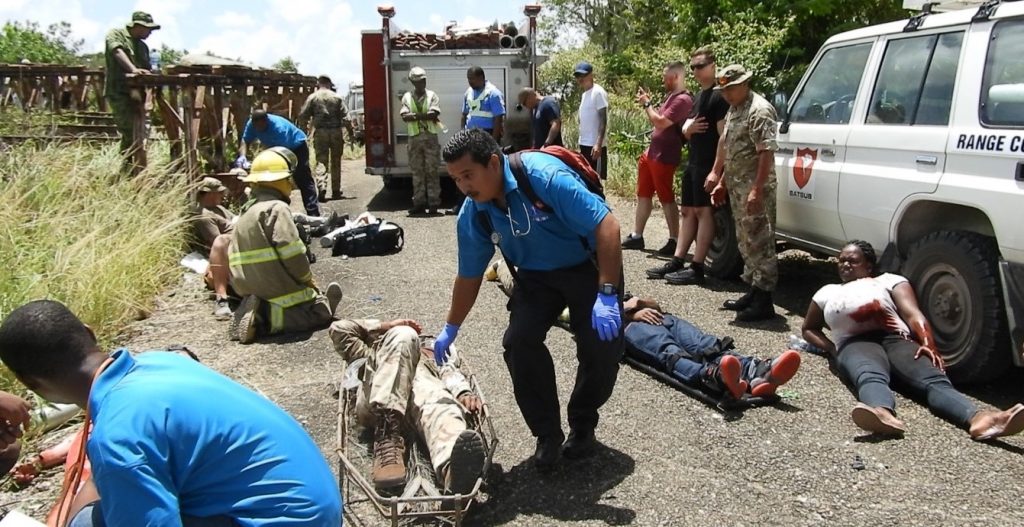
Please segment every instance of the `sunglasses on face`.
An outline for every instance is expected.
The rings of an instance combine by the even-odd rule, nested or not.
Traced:
[[[709,63],[705,62],[703,63],[690,64],[690,67],[691,71],[695,71],[703,68],[707,66],[708,66]]]

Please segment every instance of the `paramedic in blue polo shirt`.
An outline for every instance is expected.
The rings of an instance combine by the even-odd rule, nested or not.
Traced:
[[[440,363],[447,360],[447,351],[476,300],[483,275],[497,244],[517,273],[517,283],[509,303],[510,319],[503,338],[504,358],[510,372],[517,403],[538,445],[533,460],[539,470],[550,470],[561,454],[570,459],[584,458],[594,452],[598,409],[611,397],[624,347],[621,329],[622,256],[618,239],[619,223],[603,199],[589,191],[573,170],[553,156],[542,153],[523,153],[521,158],[535,194],[553,212],[543,212],[526,200],[495,140],[480,129],[459,131],[443,149],[442,156],[453,180],[467,197],[457,219],[459,261],[447,323],[435,342],[435,359]],[[565,307],[570,308],[570,324],[576,337],[578,365],[575,386],[567,407],[570,434],[564,445],[552,357],[544,343],[547,333]],[[596,256],[588,250],[596,247]]]
[[[310,216],[320,216],[317,187],[309,163],[309,152],[306,134],[286,118],[258,109],[253,112],[244,129],[236,165],[241,166],[246,162],[247,146],[258,139],[264,149],[281,146],[288,149],[298,157],[297,167],[293,173],[293,179],[301,194],[305,210]]]
[[[462,129],[482,129],[488,132],[496,141],[500,142],[503,134],[503,120],[506,113],[502,92],[486,79],[484,70],[478,66],[468,68],[467,75],[469,86],[465,94],[463,110]]]
[[[276,525],[300,525],[308,527],[338,527],[341,523],[341,499],[336,480],[318,448],[299,423],[267,399],[180,353],[150,352],[134,356],[122,349],[108,355],[98,347],[94,334],[62,303],[40,299],[13,310],[0,327],[0,358],[21,382],[48,401],[75,404],[86,409],[93,428],[86,442],[94,486],[87,484],[73,502],[69,527],[114,526],[254,527]]]

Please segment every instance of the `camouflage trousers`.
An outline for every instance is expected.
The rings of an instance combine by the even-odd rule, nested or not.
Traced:
[[[121,153],[125,158],[124,164],[126,168],[131,166],[135,145],[135,133],[134,129],[136,118],[143,109],[141,103],[126,95],[107,95],[107,100],[117,129],[120,137],[119,148]]]
[[[341,166],[344,147],[344,138],[342,128],[318,128],[313,135],[313,146],[317,164],[324,166],[324,172],[314,171],[317,175],[316,180],[317,188],[326,193],[327,187],[327,173],[330,173],[332,193],[337,194],[341,193]]]
[[[412,172],[413,190],[413,207],[423,206],[433,208],[441,206],[440,191],[440,176],[438,172],[440,161],[440,148],[436,134],[423,132],[415,136],[409,138],[408,152],[410,168]]]
[[[387,331],[378,341],[367,359],[362,376],[362,384],[357,394],[356,409],[357,421],[364,426],[375,427],[375,411],[381,409],[393,410],[404,415],[407,421],[423,439],[428,448],[432,465],[440,478],[440,470],[448,464],[457,437],[467,428],[464,410],[447,389],[431,364],[432,358],[421,355],[419,335],[410,327],[400,326]]]
[[[746,201],[752,186],[752,181],[738,181],[730,178],[727,182],[731,209],[736,229],[739,250],[744,262],[743,281],[764,291],[774,291],[778,281],[778,268],[774,234],[776,191],[776,183],[772,181],[765,184],[763,194],[764,205],[761,212],[749,215],[746,210]]]
[[[443,478],[442,471],[449,462],[455,442],[461,433],[469,428],[465,416],[465,409],[446,388],[431,366],[432,357],[424,357],[417,367],[413,383],[413,400],[408,416],[423,439],[429,451],[432,465],[439,478]]]

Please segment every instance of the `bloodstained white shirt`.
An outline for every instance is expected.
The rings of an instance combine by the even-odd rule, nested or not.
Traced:
[[[907,325],[900,317],[892,296],[893,289],[898,285],[909,281],[904,276],[888,273],[875,277],[867,277],[840,284],[825,285],[813,295],[813,302],[820,307],[824,315],[824,319],[831,331],[833,340],[839,350],[850,337],[873,331],[884,331],[909,335],[910,331]]]

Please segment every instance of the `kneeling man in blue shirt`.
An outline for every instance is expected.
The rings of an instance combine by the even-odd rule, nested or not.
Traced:
[[[99,500],[84,506],[67,523],[71,526],[209,526],[260,527],[290,525],[336,527],[341,524],[341,497],[335,478],[315,443],[293,418],[265,398],[185,356],[173,353],[147,353],[134,357],[125,349],[109,355],[100,350],[92,332],[65,306],[52,300],[33,301],[13,311],[0,326],[0,360],[30,389],[52,402],[73,403],[86,409],[93,426],[86,447]]]
[[[539,470],[549,470],[562,455],[573,460],[593,454],[599,409],[611,397],[624,347],[621,329],[622,256],[617,237],[621,227],[602,198],[588,190],[574,170],[552,155],[536,152],[520,154],[526,175],[540,203],[531,203],[520,187],[496,141],[482,129],[458,131],[441,153],[452,179],[467,197],[457,219],[459,262],[447,323],[435,342],[435,359],[444,362],[447,350],[476,300],[486,268],[498,245],[511,265],[517,268],[517,283],[509,303],[510,317],[503,341],[504,358],[511,375],[516,401],[537,443],[534,462]],[[570,311],[570,325],[576,337],[578,365],[576,383],[566,410],[571,433],[564,445],[553,361],[543,341],[565,307]]]

